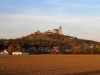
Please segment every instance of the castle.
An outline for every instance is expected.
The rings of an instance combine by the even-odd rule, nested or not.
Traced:
[[[61,36],[62,32],[62,27],[60,25],[59,29],[54,29],[53,28],[52,33],[60,34]]]
[[[43,32],[43,34],[57,34],[62,35],[62,27],[60,25],[59,29],[53,29],[52,32],[50,30]],[[33,33],[35,34],[40,34],[41,32],[39,30],[36,32]]]

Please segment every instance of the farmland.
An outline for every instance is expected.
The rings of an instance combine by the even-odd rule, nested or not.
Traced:
[[[100,73],[100,55],[60,55],[62,54],[55,55],[57,54],[53,55],[52,54],[50,55],[0,55],[0,75],[99,75]]]

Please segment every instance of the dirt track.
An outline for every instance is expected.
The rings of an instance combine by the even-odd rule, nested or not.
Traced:
[[[0,55],[0,75],[100,75],[100,55]]]

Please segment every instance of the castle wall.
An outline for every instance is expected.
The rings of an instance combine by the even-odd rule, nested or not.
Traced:
[[[59,29],[56,29],[52,30],[52,34],[53,33],[59,34]]]

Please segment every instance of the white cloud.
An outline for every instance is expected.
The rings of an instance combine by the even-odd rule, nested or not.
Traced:
[[[48,16],[42,16],[26,15],[0,15],[0,34],[1,34],[0,38],[12,38],[16,37],[15,38],[27,35],[32,33],[38,30],[42,31],[43,32],[50,29],[51,30],[55,28],[57,28],[61,25],[63,28],[63,34],[67,35],[76,36],[80,38],[90,39],[93,40],[100,41],[98,38],[99,37],[100,37],[99,33],[97,32],[100,32],[100,24],[99,26],[100,22],[99,23],[100,19],[100,16],[95,17],[87,16],[89,17],[77,16],[73,16],[66,14],[63,15],[59,14],[60,15]]]

